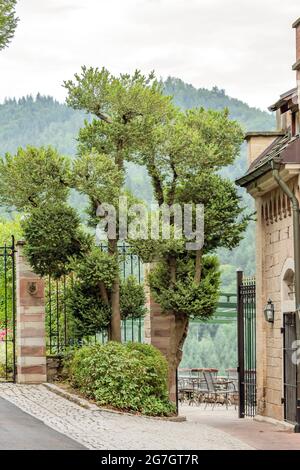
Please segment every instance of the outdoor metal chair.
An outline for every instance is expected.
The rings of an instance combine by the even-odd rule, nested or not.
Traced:
[[[235,368],[226,369],[228,380],[233,383],[231,383],[228,388],[234,392],[233,395],[235,408],[238,402],[238,370]]]
[[[200,404],[205,393],[207,393],[207,387],[205,383],[202,378],[198,377],[192,377],[186,378],[178,377],[178,398],[181,403],[188,402],[189,405],[194,405]]]
[[[207,384],[208,392],[206,399],[206,405],[211,402],[213,408],[218,403],[222,404],[226,403],[226,409],[232,402],[232,398],[236,393],[236,391],[233,382],[229,380],[223,380],[219,382],[214,379],[212,373],[209,371],[204,371],[203,374]]]
[[[214,409],[215,403],[216,405],[218,395],[211,371],[203,371],[203,375],[207,385],[207,393],[205,397],[204,396],[205,402],[205,407],[206,407],[208,403],[212,403]]]

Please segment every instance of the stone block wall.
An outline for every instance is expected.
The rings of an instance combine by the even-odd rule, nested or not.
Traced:
[[[257,218],[256,235],[256,279],[257,313],[257,364],[258,414],[267,416],[279,420],[284,420],[283,406],[281,400],[284,395],[283,384],[283,337],[281,330],[283,323],[283,313],[295,310],[292,288],[290,297],[285,295],[284,277],[286,272],[294,269],[293,234],[292,213],[287,200],[277,187],[268,194],[256,199]],[[265,321],[263,309],[269,298],[273,301],[275,308],[275,320],[273,324]],[[288,182],[290,186],[297,192],[297,177]]]
[[[60,378],[61,378],[63,369],[62,356],[56,355],[58,356],[47,356],[46,362],[47,368],[47,382],[53,382]]]

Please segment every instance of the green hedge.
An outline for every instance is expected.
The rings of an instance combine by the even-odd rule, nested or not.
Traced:
[[[137,412],[148,415],[170,415],[175,413],[175,406],[168,400],[167,381],[168,368],[167,362],[160,352],[152,346],[138,343],[128,343],[124,344],[113,342],[109,342],[103,345],[99,344],[81,348],[75,352],[69,368],[71,384],[86,396],[95,400],[101,406],[111,406],[118,409]]]

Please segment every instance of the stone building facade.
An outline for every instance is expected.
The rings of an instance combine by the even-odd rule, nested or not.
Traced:
[[[275,171],[300,202],[300,149],[299,126],[300,68],[300,17],[293,25],[296,31],[296,62],[293,67],[297,74],[297,86],[283,95],[269,110],[276,112],[277,122],[277,130],[273,132],[251,132],[246,135],[248,146],[248,172],[236,182],[244,187],[255,200],[256,212],[256,299],[257,323],[257,414],[281,421],[285,419],[284,387],[283,316],[286,312],[294,312],[296,307],[294,282],[295,274],[293,214],[291,200],[279,184],[275,176]],[[264,307],[270,298],[275,308],[274,322],[269,324],[264,317]]]

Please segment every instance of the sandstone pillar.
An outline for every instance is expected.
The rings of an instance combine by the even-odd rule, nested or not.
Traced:
[[[169,363],[171,347],[170,341],[171,330],[174,326],[174,316],[162,312],[160,305],[156,303],[146,281],[145,285],[147,302],[147,313],[144,320],[145,330],[145,342],[152,345],[161,351],[161,352],[166,358]],[[172,402],[176,403],[176,377],[174,373],[169,378],[169,384],[171,384],[169,391],[169,397]],[[150,264],[145,266],[145,279],[147,279],[147,275],[150,270]]]
[[[46,345],[45,322],[45,312],[44,283],[42,279],[34,273],[25,258],[23,252],[24,242],[17,242],[16,265],[16,276],[17,322],[16,335],[17,357],[17,382],[22,384],[41,383],[46,382]]]

